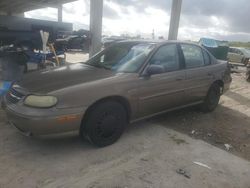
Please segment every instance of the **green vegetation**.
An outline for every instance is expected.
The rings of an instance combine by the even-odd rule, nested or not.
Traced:
[[[239,47],[250,48],[250,42],[229,42],[229,45],[233,47]]]

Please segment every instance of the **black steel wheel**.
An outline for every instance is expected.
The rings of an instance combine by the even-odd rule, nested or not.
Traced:
[[[119,139],[122,134],[127,123],[127,113],[125,109],[120,103],[113,101],[107,101],[96,105],[90,112],[86,118],[86,121],[84,122],[80,131],[81,136],[85,135],[86,138],[93,144],[99,147],[104,147],[110,145],[114,143]]]

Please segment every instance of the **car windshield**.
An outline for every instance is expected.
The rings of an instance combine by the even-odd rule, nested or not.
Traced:
[[[124,43],[120,43],[112,46],[103,51],[88,61],[86,64],[97,67],[103,68],[114,71],[115,72],[120,72],[133,73],[138,71],[138,70],[142,65],[145,61],[151,51],[154,47],[155,43],[144,43],[136,44]]]

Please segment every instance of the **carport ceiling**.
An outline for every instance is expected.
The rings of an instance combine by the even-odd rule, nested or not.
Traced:
[[[23,13],[27,11],[33,10],[41,8],[49,7],[53,7],[57,8],[59,4],[62,4],[72,2],[76,0],[0,0],[0,12],[12,13],[17,14]]]

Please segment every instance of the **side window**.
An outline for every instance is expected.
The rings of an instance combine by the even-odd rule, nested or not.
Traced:
[[[179,60],[178,52],[176,44],[171,44],[160,47],[159,49],[153,56],[149,63],[152,64],[157,65],[161,65],[164,67],[165,71],[165,72],[169,72],[178,70],[180,69]]]
[[[204,66],[204,62],[202,50],[200,47],[194,45],[186,44],[182,44],[181,47],[184,55],[186,66],[186,68],[192,68]]]
[[[203,51],[204,59],[204,64],[206,65],[210,65],[211,63],[210,55],[208,53],[208,51],[207,53],[204,49]]]

